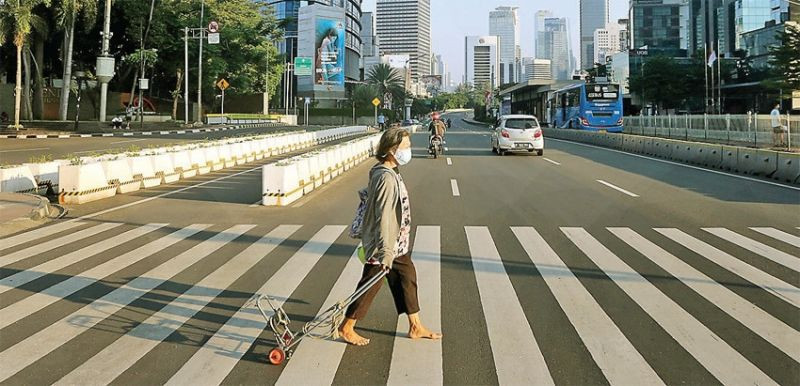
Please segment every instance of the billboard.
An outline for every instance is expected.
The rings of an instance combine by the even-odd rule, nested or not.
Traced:
[[[421,81],[423,84],[427,92],[433,94],[438,93],[442,88],[442,75],[427,75],[421,77]]]
[[[345,29],[342,21],[322,18],[316,18],[315,41],[315,49],[314,84],[320,86],[333,86],[344,87],[345,35]]]
[[[389,55],[384,55],[384,59],[387,64],[391,67],[397,69],[403,69],[406,67],[406,63],[410,60],[410,55],[406,54],[393,54]]]

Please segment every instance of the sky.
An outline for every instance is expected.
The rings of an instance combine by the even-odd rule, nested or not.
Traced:
[[[499,6],[517,6],[520,20],[521,34],[521,48],[523,57],[534,55],[534,14],[539,10],[545,9],[553,12],[554,17],[566,17],[570,23],[573,53],[578,58],[578,31],[579,13],[578,0],[431,0],[433,52],[442,55],[449,68],[454,83],[459,83],[464,71],[464,35],[487,35],[489,27],[489,12]],[[628,0],[610,0],[610,21],[627,17]],[[377,0],[363,0],[362,11],[375,11]]]

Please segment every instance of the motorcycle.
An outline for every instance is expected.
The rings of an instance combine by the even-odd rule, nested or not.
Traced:
[[[434,160],[443,155],[444,151],[444,142],[440,136],[436,135],[430,137],[429,146],[429,153],[433,156]]]

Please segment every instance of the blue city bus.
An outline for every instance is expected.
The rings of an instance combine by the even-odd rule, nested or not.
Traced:
[[[622,132],[623,126],[623,99],[617,84],[605,83],[585,83],[581,82],[558,90],[553,93],[550,100],[551,126],[561,128],[572,128],[591,131]]]

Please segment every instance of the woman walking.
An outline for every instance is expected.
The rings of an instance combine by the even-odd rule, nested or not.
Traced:
[[[367,203],[362,228],[362,243],[366,260],[358,288],[383,271],[389,271],[386,276],[398,314],[407,314],[410,326],[409,337],[413,339],[421,338],[440,339],[442,335],[427,329],[420,320],[415,266],[411,260],[410,247],[411,216],[409,195],[398,170],[399,166],[407,164],[411,159],[411,145],[409,133],[400,127],[387,130],[382,136],[375,155],[379,163],[370,170],[367,192]],[[354,332],[355,323],[364,317],[383,283],[382,279],[347,308],[345,321],[339,328],[340,335],[348,343],[360,346],[368,344],[369,340]]]

